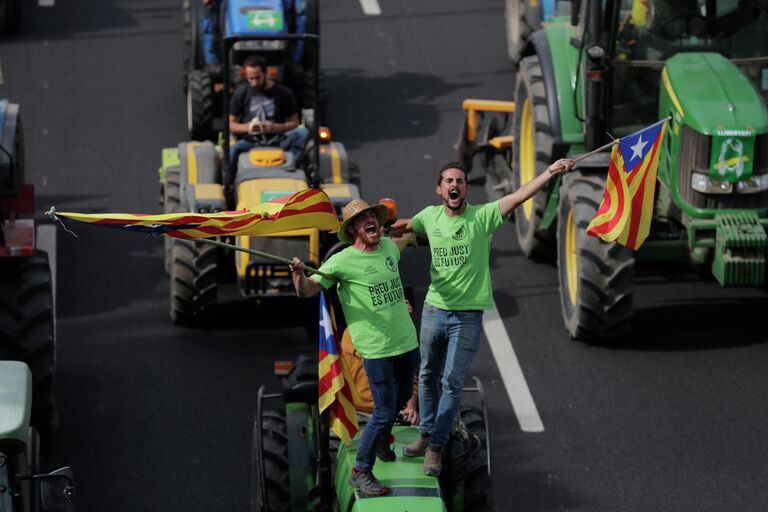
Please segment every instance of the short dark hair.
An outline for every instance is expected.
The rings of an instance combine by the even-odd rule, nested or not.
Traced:
[[[461,171],[464,175],[465,182],[467,179],[467,172],[463,164],[459,162],[455,161],[453,162],[449,162],[442,166],[439,173],[437,184],[439,186],[443,178],[443,174],[445,170],[452,169],[456,169]]]
[[[256,67],[260,68],[265,74],[267,71],[267,65],[266,61],[263,56],[255,55],[251,55],[246,58],[243,63],[243,67],[251,67],[256,68]]]

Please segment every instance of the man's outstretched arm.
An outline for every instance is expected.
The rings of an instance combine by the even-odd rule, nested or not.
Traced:
[[[499,201],[500,212],[504,216],[510,214],[515,208],[533,196],[552,178],[558,175],[568,172],[573,166],[573,160],[567,159],[559,159],[548,167],[546,171],[535,177],[534,179],[523,185],[514,192],[503,197]]]

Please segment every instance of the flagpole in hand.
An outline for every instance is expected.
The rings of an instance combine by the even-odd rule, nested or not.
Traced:
[[[207,243],[225,248],[243,252],[260,257],[271,260],[291,266],[293,263],[291,260],[267,253],[247,248],[245,248],[211,239],[196,239],[193,241]],[[307,272],[319,275],[323,277],[330,278],[330,276],[312,267],[304,265],[304,268]]]

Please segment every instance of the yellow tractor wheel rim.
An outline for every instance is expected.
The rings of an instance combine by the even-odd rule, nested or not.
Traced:
[[[533,115],[532,103],[530,99],[525,99],[522,112],[520,138],[519,144],[520,150],[519,166],[520,186],[524,185],[535,178],[535,137],[533,121]],[[522,208],[525,217],[529,222],[532,217],[533,209],[532,198],[523,203]]]
[[[576,235],[576,228],[573,217],[573,210],[569,210],[566,220],[565,249],[564,260],[568,291],[568,295],[570,300],[570,304],[575,307],[577,299],[578,285],[578,265]]]

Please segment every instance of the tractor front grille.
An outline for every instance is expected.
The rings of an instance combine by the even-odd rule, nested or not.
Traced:
[[[245,271],[242,293],[247,297],[270,296],[295,296],[289,265],[256,256],[251,255]],[[310,252],[310,236],[260,236],[250,238],[249,244],[251,249],[284,258],[289,260],[296,256],[309,265],[315,265]]]
[[[697,208],[718,209],[755,208],[768,206],[768,191],[749,194],[738,193],[734,190],[731,194],[704,194],[691,189],[691,177],[694,170],[708,173],[710,163],[711,137],[696,131],[686,125],[682,125],[681,131],[678,166],[678,186],[682,199],[689,204]],[[753,174],[763,174],[768,173],[768,157],[765,153],[768,149],[768,135],[759,135],[756,141]]]

